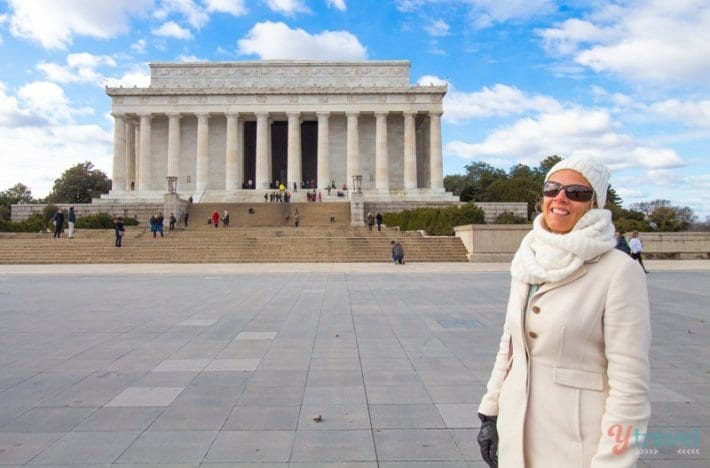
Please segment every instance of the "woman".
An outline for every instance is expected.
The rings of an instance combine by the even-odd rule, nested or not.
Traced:
[[[650,327],[647,291],[644,273],[629,256],[615,249],[614,231],[609,210],[604,210],[610,171],[604,166],[578,156],[559,161],[548,173],[543,190],[542,214],[535,219],[532,231],[524,238],[511,266],[512,281],[503,333],[492,373],[478,411],[482,422],[478,440],[483,458],[492,467],[512,468],[633,467],[637,458],[634,431],[645,433],[650,415],[649,388],[649,365]]]

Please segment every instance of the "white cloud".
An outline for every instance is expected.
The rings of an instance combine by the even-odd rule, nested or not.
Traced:
[[[106,77],[104,84],[109,87],[148,87],[150,84],[150,70],[148,64],[136,64],[122,76],[118,78],[114,77]]]
[[[273,11],[284,15],[289,16],[293,15],[297,13],[306,13],[310,11],[309,9],[302,0],[266,0],[267,6]]]
[[[561,109],[559,102],[553,98],[542,95],[528,96],[517,88],[496,83],[492,88],[484,87],[481,91],[470,93],[461,92],[451,88],[444,99],[444,117],[447,121],[456,122],[474,118],[519,114],[530,111],[541,112],[549,112]]]
[[[326,2],[329,7],[332,7],[337,9],[340,11],[344,11],[348,10],[346,5],[345,0],[327,0]]]
[[[654,103],[649,106],[649,110],[654,114],[661,117],[675,121],[682,122],[686,125],[704,128],[710,128],[710,100],[702,100],[682,101],[678,99],[670,99]]]
[[[231,14],[235,16],[240,16],[246,14],[248,10],[247,9],[244,0],[206,0],[207,11],[212,12],[216,12],[227,13]]]
[[[163,21],[173,14],[179,14],[194,28],[199,29],[209,22],[209,15],[199,6],[192,0],[162,0],[160,7],[152,13],[156,19]]]
[[[554,11],[556,8],[553,0],[469,0],[465,2],[471,6],[471,15],[474,25],[481,28],[490,26],[495,23],[501,23],[512,20],[519,19],[525,19]]]
[[[286,24],[279,22],[263,22],[255,25],[245,38],[238,41],[238,53],[245,55],[257,55],[261,59],[304,59],[327,60],[367,60],[367,51],[354,35],[346,31],[325,31],[313,35],[301,29],[291,29]]]
[[[444,20],[439,19],[437,20],[432,20],[429,24],[424,26],[425,31],[431,36],[439,37],[449,35],[449,26]]]
[[[450,85],[447,81],[438,77],[431,75],[424,75],[417,80],[417,85],[424,86],[429,86],[433,85],[435,86],[439,86]]]
[[[671,2],[664,0],[637,0],[618,6],[605,4],[584,20],[574,19],[568,20],[554,28],[539,31],[548,51],[553,51],[597,72],[609,72],[626,79],[643,82],[670,83],[707,83],[707,77],[710,73],[710,43],[707,39],[707,32],[710,28],[710,10],[706,0],[679,0]]]
[[[131,45],[131,49],[136,52],[141,54],[145,52],[147,43],[145,39],[139,39]]]
[[[152,5],[153,0],[133,0],[129,2],[106,2],[79,0],[8,0],[10,15],[10,31],[13,36],[38,42],[43,47],[49,49],[64,49],[71,43],[74,35],[90,36],[95,38],[106,39],[128,31],[128,17],[143,12]]]
[[[6,164],[0,172],[0,191],[21,182],[30,187],[34,197],[45,197],[51,189],[55,178],[74,164],[88,160],[107,173],[111,169],[112,133],[96,125],[77,125],[72,116],[92,112],[91,109],[76,109],[72,108],[62,89],[54,83],[42,82],[34,82],[20,88],[15,96],[8,95],[4,84],[0,83],[0,140],[3,146],[3,155],[22,155],[22,158],[15,158],[12,164]]]
[[[541,114],[537,116],[521,119],[509,126],[500,128],[490,133],[484,141],[476,143],[457,141],[449,142],[446,146],[446,153],[468,160],[507,160],[511,164],[521,162],[531,165],[537,165],[544,157],[554,154],[565,156],[581,155],[598,159],[608,164],[613,168],[643,167],[651,169],[658,169],[682,166],[684,162],[673,149],[646,146],[629,135],[619,132],[616,125],[606,111],[575,107]]]
[[[165,37],[169,37],[179,39],[183,39],[187,40],[192,38],[191,32],[187,29],[183,28],[176,23],[172,21],[168,21],[159,28],[151,30],[153,31],[151,32],[157,36]]]
[[[49,80],[61,83],[86,82],[100,82],[104,76],[95,69],[102,66],[115,67],[117,62],[110,56],[105,56],[94,55],[87,53],[76,53],[67,55],[67,64],[63,65],[42,62],[37,65],[38,69],[43,71]]]
[[[31,112],[45,117],[48,121],[56,124],[63,123],[72,122],[74,115],[81,114],[85,115],[94,113],[91,108],[74,108],[70,107],[69,102],[62,88],[54,83],[43,81],[35,81],[20,87],[17,93],[17,97],[21,107]]]

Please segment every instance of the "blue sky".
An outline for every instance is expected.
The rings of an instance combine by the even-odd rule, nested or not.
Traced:
[[[0,3],[0,191],[20,182],[30,187],[35,198],[47,195],[56,177],[74,164],[88,160],[111,176],[113,122],[104,86],[148,86],[150,61],[234,61],[268,59],[363,60],[410,60],[412,83],[449,83],[442,124],[445,174],[463,173],[466,163],[484,161],[506,170],[519,162],[535,166],[548,155],[586,154],[604,161],[615,171],[611,182],[626,204],[668,198],[674,205],[691,206],[703,221],[710,213],[707,203],[710,181],[710,0],[547,1],[543,0],[7,0]]]

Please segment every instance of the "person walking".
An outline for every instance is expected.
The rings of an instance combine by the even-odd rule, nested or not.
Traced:
[[[220,216],[217,210],[216,210],[212,213],[211,217],[212,223],[216,229],[217,228],[218,228]]]
[[[74,230],[76,219],[76,215],[74,210],[74,206],[69,208],[68,219],[68,238],[73,240],[74,236]]]
[[[366,220],[369,232],[370,231],[372,231],[372,228],[374,224],[375,220],[374,214],[372,212],[368,212],[366,216]]]
[[[300,221],[300,216],[299,211],[296,207],[294,214],[294,223],[295,227],[299,227]]]
[[[120,248],[122,245],[122,239],[125,233],[125,230],[123,222],[123,218],[119,217],[114,219],[115,241],[115,247]]]
[[[169,231],[173,231],[177,222],[177,218],[175,217],[174,213],[171,213],[169,219]]]
[[[223,217],[222,216],[223,227],[227,228],[228,226],[229,228],[230,218],[230,214],[228,210],[224,210]]]
[[[645,267],[642,257],[643,243],[639,237],[638,231],[631,232],[631,237],[629,243],[630,252],[631,258],[638,261],[642,268],[645,273],[649,273]]]
[[[61,209],[58,209],[53,218],[54,226],[54,233],[53,238],[61,238],[61,234],[63,230],[64,218],[65,220],[64,214]]]
[[[577,467],[631,468],[640,454],[633,433],[645,433],[651,413],[649,348],[651,335],[646,278],[629,256],[616,250],[610,211],[604,209],[610,172],[607,167],[586,157],[565,158],[549,170],[543,186],[542,213],[534,220],[533,228],[522,241],[511,264],[511,283],[504,326],[492,372],[478,410],[481,427],[477,438],[482,457],[490,467],[522,468]]]
[[[383,220],[383,218],[382,214],[378,212],[375,217],[375,221],[377,226],[378,233],[379,231],[380,233]]]
[[[184,227],[186,228],[188,227],[189,213],[187,212],[185,212],[183,217]]]
[[[162,213],[163,212],[159,212],[158,211],[156,220],[157,226],[157,232],[159,232],[161,237],[164,237],[164,217]]]

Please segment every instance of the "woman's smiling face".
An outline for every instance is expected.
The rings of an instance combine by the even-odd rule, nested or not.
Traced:
[[[560,190],[556,196],[552,197],[543,196],[543,216],[545,224],[550,231],[557,234],[564,234],[570,232],[582,216],[591,209],[595,201],[579,202],[570,200],[564,190]],[[591,184],[579,173],[575,171],[567,169],[562,169],[554,173],[549,177],[548,181],[558,183],[562,185],[583,185],[591,188]]]

